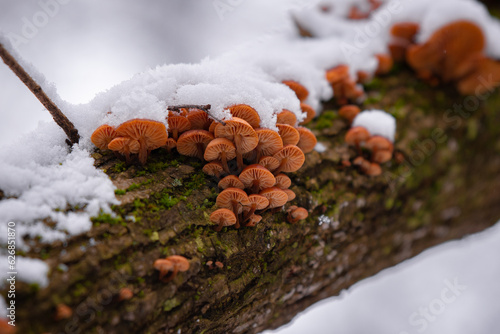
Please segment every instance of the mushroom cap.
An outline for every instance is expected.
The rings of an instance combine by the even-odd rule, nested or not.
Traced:
[[[346,65],[340,65],[331,69],[326,72],[326,78],[329,83],[332,84],[338,83],[349,78],[349,67]]]
[[[296,81],[290,80],[286,80],[281,82],[286,85],[290,88],[290,89],[294,91],[297,97],[301,102],[307,99],[309,93],[306,87],[302,85]]]
[[[186,131],[191,129],[191,124],[189,120],[186,117],[182,116],[170,116],[167,118],[168,126],[168,130],[171,134],[175,128],[177,130],[179,134]]]
[[[177,151],[181,154],[194,157],[198,157],[204,152],[199,153],[199,145],[203,146],[203,151],[205,150],[207,146],[215,137],[208,131],[204,130],[189,130],[189,131],[182,133],[177,142]]]
[[[250,206],[253,205],[255,205],[255,210],[262,210],[266,208],[269,204],[269,200],[265,197],[261,195],[257,194],[250,194],[249,197]]]
[[[345,119],[351,123],[354,119],[361,111],[359,107],[355,105],[345,105],[340,108],[339,112],[339,116]]]
[[[349,145],[358,146],[361,142],[365,142],[366,141],[370,138],[370,134],[366,128],[360,126],[356,126],[349,129],[345,136],[345,142]]]
[[[391,35],[395,37],[403,39],[409,42],[412,42],[414,37],[418,32],[420,28],[419,24],[418,23],[410,22],[401,22],[393,25],[390,30]]]
[[[133,296],[133,292],[128,288],[121,288],[119,292],[119,301],[128,300],[132,298]]]
[[[305,160],[305,156],[301,149],[296,146],[292,145],[286,145],[283,149],[276,153],[273,157],[277,159],[281,164],[284,159],[287,159],[285,164],[281,170],[281,171],[286,172],[294,172],[301,168]]]
[[[167,148],[171,149],[176,148],[177,144],[175,140],[176,139],[170,138],[168,138],[166,143],[165,146]]]
[[[239,178],[246,188],[251,188],[256,180],[258,183],[258,190],[266,188],[272,187],[276,182],[274,175],[268,170],[260,164],[254,164],[247,167],[243,170],[239,176]]]
[[[187,119],[190,121],[191,125],[191,129],[196,129],[209,130],[212,123],[213,123],[213,119],[210,119],[208,115],[205,111],[198,109],[191,109],[187,115]]]
[[[182,256],[176,255],[172,255],[166,258],[166,260],[168,260],[172,262],[174,266],[176,266],[178,271],[183,272],[187,271],[189,269],[190,265],[189,261],[184,257]]]
[[[382,170],[379,164],[375,163],[371,163],[369,167],[364,169],[365,174],[371,176],[377,176],[382,174]]]
[[[174,263],[168,259],[156,259],[153,265],[156,270],[161,271],[168,271],[173,270],[174,266]]]
[[[283,146],[288,145],[297,145],[300,139],[300,135],[298,131],[293,127],[287,124],[276,124],[279,130],[279,137],[280,135],[283,143]]]
[[[212,122],[209,127],[208,131],[212,133],[213,134],[214,134],[216,127],[221,123],[215,122],[217,121],[212,121]]]
[[[205,150],[204,156],[205,160],[210,161],[217,160],[221,160],[222,154],[224,151],[226,155],[226,160],[233,160],[236,156],[236,150],[235,146],[233,142],[225,138],[216,138],[209,142]]]
[[[297,123],[297,118],[295,114],[289,110],[283,109],[283,111],[277,114],[277,124],[287,124],[293,126],[295,126]]]
[[[245,153],[250,151],[254,149],[258,144],[259,139],[257,134],[251,125],[243,119],[234,116],[231,120],[225,121],[226,125],[218,124],[215,129],[215,137],[228,139],[234,142],[238,149],[241,153]],[[240,147],[238,147],[238,140],[239,142]],[[240,139],[235,139],[239,136]]]
[[[281,189],[288,189],[291,185],[291,179],[286,175],[281,173],[275,176],[276,182],[275,186]]]
[[[148,150],[152,150],[164,146],[168,138],[168,134],[164,123],[146,119],[133,119],[121,124],[116,130],[118,136],[123,137],[129,137],[135,140],[139,141],[139,143],[144,144]]]
[[[218,224],[223,221],[223,226],[230,226],[236,224],[237,219],[235,215],[231,210],[224,208],[215,211],[210,215],[210,219],[213,223]]]
[[[244,189],[245,187],[244,185],[238,177],[234,175],[228,175],[219,181],[218,186],[218,187],[222,189],[233,188]]]
[[[375,135],[368,139],[365,144],[365,148],[374,152],[381,150],[387,150],[391,152],[392,152],[393,148],[393,144],[386,138],[381,136]]]
[[[389,73],[392,68],[394,63],[392,57],[388,54],[376,54],[375,57],[376,57],[378,61],[378,65],[375,74],[380,75]]]
[[[220,193],[217,198],[216,203],[219,208],[233,209],[233,202],[236,202],[238,207],[238,213],[242,213],[242,207],[249,205],[249,200],[247,194],[243,190],[236,188],[227,188]]]
[[[217,177],[221,174],[225,172],[221,163],[216,161],[212,161],[212,162],[205,164],[203,168],[202,169],[203,172],[208,175]]]
[[[306,219],[308,216],[308,212],[305,208],[299,207],[290,212],[292,218],[299,220]]]
[[[391,160],[392,156],[392,150],[378,150],[374,152],[372,156],[372,160],[377,163],[381,164]]]
[[[56,305],[56,311],[55,320],[59,321],[60,320],[68,319],[69,318],[73,315],[73,311],[70,307],[65,304],[61,304],[63,303]]]
[[[273,187],[262,190],[259,194],[265,197],[269,200],[269,204],[268,208],[270,209],[278,207],[280,207],[286,204],[288,200],[288,195],[282,190],[276,187]]]
[[[262,216],[254,214],[252,214],[249,219],[249,222],[245,225],[248,227],[253,227],[262,220]]]
[[[259,141],[257,146],[261,153],[261,155],[269,156],[274,154],[283,148],[284,144],[282,138],[278,132],[269,129],[261,128],[256,128],[255,131],[257,134]]]
[[[304,153],[308,153],[314,150],[315,146],[316,146],[317,142],[316,136],[312,133],[312,131],[307,128],[303,127],[297,127],[300,137],[300,139],[297,145]]]
[[[117,137],[117,134],[113,126],[105,124],[100,126],[92,133],[91,138],[92,143],[97,147],[102,150],[104,150],[108,149],[108,145],[113,139]]]
[[[314,109],[310,106],[308,104],[302,103],[300,105],[302,111],[306,113],[307,115],[305,119],[299,124],[303,125],[309,123],[316,115],[316,113]]]
[[[367,160],[360,156],[358,156],[358,157],[354,159],[353,164],[357,166],[360,166],[361,170],[365,171],[369,169],[371,164],[370,161]]]
[[[470,74],[459,80],[457,87],[458,91],[463,95],[474,95],[483,94],[494,89],[495,87],[499,86],[500,80],[500,62],[486,57],[479,57],[476,61],[476,69]],[[482,78],[488,78],[488,80],[482,80]]]
[[[113,151],[116,151],[122,154],[131,153],[135,154],[139,152],[140,148],[140,145],[138,141],[130,138],[124,137],[118,137],[110,141],[107,148]]]
[[[296,194],[290,189],[281,189],[287,194],[288,198],[288,202],[289,202],[295,199],[296,198]]]
[[[245,104],[237,104],[239,105],[235,105],[228,108],[233,117],[237,117],[244,120],[254,128],[255,128],[259,127],[260,123],[260,117],[256,110],[250,106]]]
[[[433,73],[441,77],[445,83],[446,82],[457,79],[466,74],[466,70],[470,70],[470,61],[474,55],[483,51],[485,47],[485,37],[480,27],[470,21],[460,20],[451,23],[435,31],[428,41],[422,44],[410,46],[407,50],[407,61],[410,66],[418,72],[428,72]]]
[[[278,168],[280,164],[280,161],[275,158],[271,156],[265,156],[260,158],[258,163],[267,169],[272,172]]]

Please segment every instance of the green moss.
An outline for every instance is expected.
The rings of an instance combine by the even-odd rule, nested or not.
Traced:
[[[93,224],[97,226],[101,224],[108,224],[112,225],[119,224],[123,225],[126,223],[125,222],[121,216],[119,216],[113,217],[111,214],[105,213],[102,210],[97,217],[92,217],[91,220]]]
[[[334,111],[328,110],[329,111],[324,111],[319,117],[316,122],[315,128],[319,130],[321,130],[332,127],[333,123],[334,120],[338,118],[338,114]]]
[[[115,191],[114,191],[116,195],[124,195],[126,194],[126,190],[119,189],[115,189]]]
[[[115,173],[120,173],[126,170],[127,168],[125,162],[117,162],[111,169],[111,171]]]

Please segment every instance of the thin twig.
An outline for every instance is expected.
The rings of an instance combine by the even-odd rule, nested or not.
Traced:
[[[43,90],[8,51],[4,47],[0,42],[0,55],[4,62],[30,90],[50,113],[55,121],[64,131],[69,139],[70,144],[78,143],[80,137],[77,130],[72,123],[46,94]]]
[[[216,121],[224,125],[225,127],[226,123],[225,122],[213,116],[210,111],[212,105],[208,104],[206,105],[185,105],[169,106],[168,105],[167,110],[175,111],[179,111],[182,109],[199,109],[205,112]]]

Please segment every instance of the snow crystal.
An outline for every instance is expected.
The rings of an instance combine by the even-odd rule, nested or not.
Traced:
[[[48,265],[44,261],[37,259],[16,256],[16,267],[14,271],[16,273],[16,279],[22,281],[26,282],[30,284],[34,283],[38,284],[42,288],[48,286],[48,281],[47,274],[49,270]],[[13,271],[9,269],[9,265],[7,261],[7,256],[0,255],[0,287],[4,287],[7,283],[6,279],[10,276],[8,273]]]
[[[327,148],[323,143],[319,142],[315,145],[314,150],[315,150],[320,153],[324,153],[327,149]]]
[[[395,138],[396,125],[396,121],[394,117],[384,111],[378,110],[367,110],[369,111],[364,111],[358,114],[353,120],[352,127],[361,126],[365,128],[369,131],[371,135],[377,135],[382,136],[388,139],[393,143]]]

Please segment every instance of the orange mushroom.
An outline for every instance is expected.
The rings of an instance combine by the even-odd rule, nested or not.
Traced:
[[[258,194],[267,198],[269,202],[268,209],[278,208],[286,204],[288,200],[288,196],[283,190],[278,188],[279,187],[272,187],[263,190]]]
[[[203,172],[208,175],[213,176],[219,179],[224,172],[224,169],[221,163],[216,161],[214,161],[207,164],[206,163],[202,169]]]
[[[166,283],[172,280],[176,277],[178,272],[185,272],[189,270],[190,264],[188,260],[185,257],[177,255],[173,255],[163,259],[159,259],[154,262],[154,268],[160,272],[159,278],[162,282]],[[169,276],[165,277],[168,272],[173,271]]]
[[[299,221],[300,220],[306,219],[308,217],[308,213],[306,209],[305,208],[297,207],[290,207],[290,209],[288,211],[288,219],[287,219],[289,223],[293,224]]]
[[[420,28],[419,23],[407,22],[401,22],[395,24],[391,27],[391,31],[392,39],[388,46],[392,57],[396,61],[403,61],[406,56],[406,51],[409,46],[414,42],[414,37],[418,32]]]
[[[186,117],[190,121],[191,125],[191,129],[194,129],[209,130],[211,125],[214,121],[208,117],[208,113],[202,110],[198,109],[193,109],[191,110],[190,110]]]
[[[273,157],[280,161],[280,166],[274,171],[275,175],[281,172],[294,172],[301,168],[305,160],[305,156],[301,149],[296,146],[292,145],[287,145],[281,150],[276,153]]]
[[[262,189],[272,187],[276,182],[274,175],[268,170],[264,167],[259,164],[254,164],[247,167],[243,170],[239,176],[239,178],[246,188],[250,189],[251,193],[258,193]]]
[[[215,229],[215,231],[219,232],[223,227],[227,226],[231,226],[237,223],[237,219],[235,215],[231,210],[224,208],[214,211],[210,216],[210,220],[214,223],[218,225]]]
[[[282,83],[286,85],[292,90],[293,90],[299,100],[302,102],[306,100],[309,94],[308,90],[302,85],[296,81],[288,80],[282,81]]]
[[[248,219],[248,221],[246,225],[244,226],[249,227],[253,227],[262,220],[262,216],[254,214],[252,214]]]
[[[500,62],[484,57],[479,57],[476,61],[475,70],[468,75],[459,80],[457,84],[457,88],[460,93],[464,95],[481,95],[489,91],[491,91],[500,85]],[[488,78],[488,80],[480,80],[483,78]]]
[[[208,131],[204,130],[190,130],[183,133],[179,138],[177,142],[177,150],[179,153],[187,156],[196,157],[203,161],[204,161],[204,153],[207,146],[215,137]]]
[[[365,146],[368,150],[372,151],[372,159],[374,162],[381,163],[387,162],[391,159],[393,150],[393,145],[387,138],[380,136],[373,136],[367,140]]]
[[[104,150],[108,149],[108,145],[113,139],[117,137],[117,134],[114,127],[105,124],[100,126],[92,133],[91,138],[92,143],[97,147],[102,150]]]
[[[360,145],[366,141],[370,138],[370,134],[366,128],[359,126],[357,126],[352,128],[346,133],[345,138],[345,142],[350,145],[354,146],[358,148],[358,150],[360,149]]]
[[[249,200],[247,194],[243,190],[235,188],[227,188],[220,193],[216,199],[216,203],[219,208],[224,208],[232,210],[237,218],[236,225],[235,227],[238,228],[240,227],[238,216],[243,210],[243,206],[249,205]]]
[[[245,158],[251,161],[259,161],[262,156],[269,156],[274,154],[281,149],[284,145],[279,133],[275,131],[268,129],[260,128],[256,128],[255,131],[259,139],[258,144],[255,149],[249,152],[244,155]]]
[[[235,146],[232,141],[225,138],[216,138],[208,143],[205,150],[204,157],[205,161],[211,161],[216,160],[221,161],[225,172],[229,174],[230,172],[227,162],[229,160],[233,160],[236,156],[236,150]]]
[[[169,153],[170,153],[172,149],[176,148],[177,145],[176,140],[175,140],[172,138],[168,138],[166,143],[165,146],[165,147]]]
[[[339,110],[339,116],[345,119],[351,124],[354,119],[361,111],[359,107],[355,105],[343,105]]]
[[[280,163],[280,161],[275,158],[271,156],[264,156],[259,159],[258,163],[270,171],[273,172],[279,167]]]
[[[262,210],[269,206],[269,200],[265,197],[261,195],[257,194],[253,194],[248,197],[249,198],[249,202],[250,204],[245,208],[249,210],[243,210],[247,211],[245,215],[245,221],[246,221],[251,218],[252,215],[258,210]]]
[[[378,61],[378,65],[375,74],[377,75],[381,75],[389,73],[392,68],[394,63],[392,58],[390,55],[386,54],[376,54],[375,57],[376,57]]]
[[[259,127],[260,123],[260,117],[256,110],[253,108],[247,105],[243,104],[238,104],[240,105],[236,105],[229,107],[229,110],[233,117],[237,117],[244,120],[254,128],[255,128]]]
[[[313,132],[307,128],[303,127],[298,127],[296,128],[300,136],[299,143],[298,141],[297,145],[305,154],[310,152],[313,151],[317,143],[317,139]]]
[[[289,202],[295,199],[296,197],[295,191],[294,193],[291,189],[281,189],[287,194],[288,198],[288,202]]]
[[[277,124],[287,124],[293,126],[295,126],[297,123],[297,118],[295,114],[288,110],[284,109],[283,110],[283,111],[277,114]]]
[[[277,124],[276,126],[278,127],[279,131],[279,136],[280,136],[282,140],[283,146],[290,145],[297,145],[300,139],[300,135],[298,131],[293,127],[287,124]],[[280,150],[278,149],[273,153],[273,154]]]
[[[243,183],[237,176],[233,175],[228,175],[219,181],[218,186],[219,188],[223,189],[232,188],[245,189],[245,187]]]
[[[139,142],[140,147],[139,154],[139,160],[144,166],[151,150],[164,146],[167,140],[168,136],[165,125],[159,122],[145,119],[133,119],[121,124],[116,130],[118,136],[130,138]]]
[[[308,123],[316,116],[316,112],[315,111],[312,107],[307,104],[303,103],[300,104],[300,105],[302,112],[305,112],[306,114],[306,118],[299,124],[303,125]]]
[[[130,300],[133,296],[133,292],[128,288],[121,288],[118,295],[118,301]]]
[[[140,149],[140,145],[138,141],[130,138],[124,137],[117,137],[112,140],[108,145],[108,149],[119,153],[125,156],[126,162],[128,165],[130,162],[130,154],[134,154],[139,153]]]
[[[183,116],[170,116],[167,118],[168,126],[168,131],[172,134],[172,138],[177,141],[178,139],[179,134],[189,130],[191,129],[191,124],[189,120],[185,117]]]
[[[56,307],[56,309],[55,320],[58,321],[70,318],[73,314],[73,310],[68,306],[64,304],[58,304]]]
[[[286,175],[281,173],[275,176],[276,182],[275,186],[281,189],[288,189],[291,185],[291,179]]]

